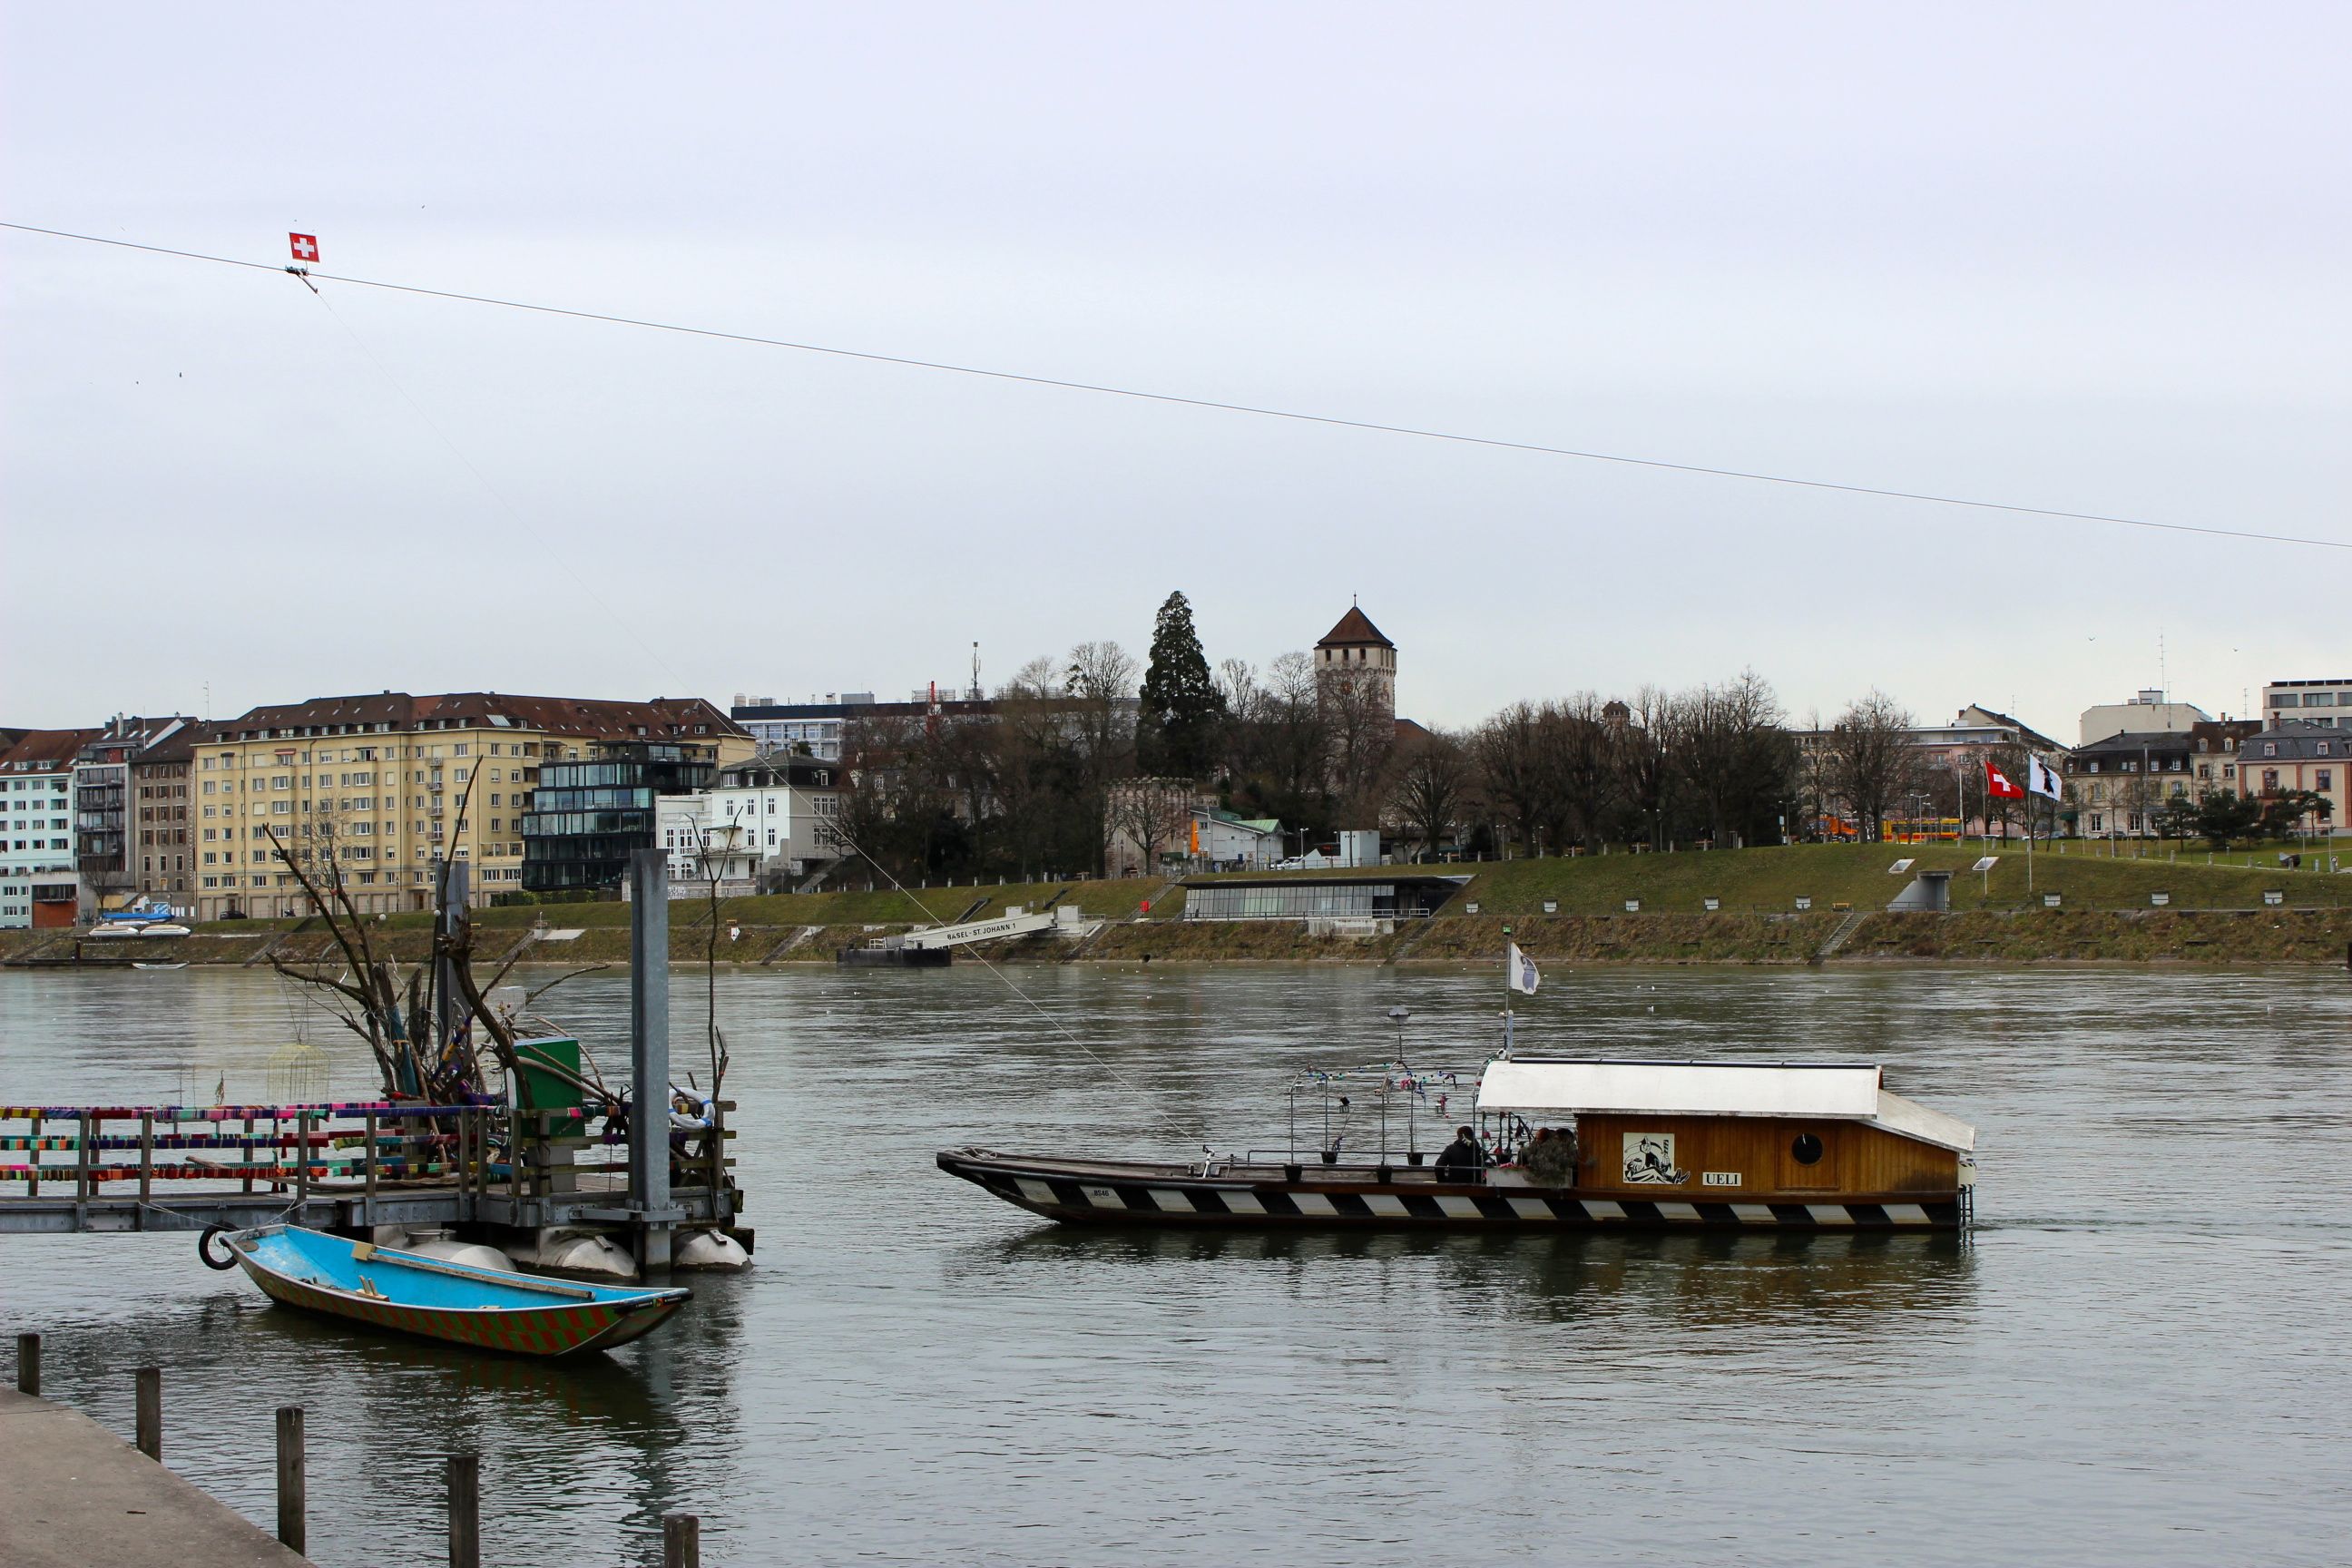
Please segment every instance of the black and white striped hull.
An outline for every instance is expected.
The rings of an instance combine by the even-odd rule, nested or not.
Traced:
[[[1227,1165],[1206,1176],[1174,1165],[1007,1155],[978,1148],[940,1152],[938,1166],[1033,1213],[1067,1223],[1182,1226],[1357,1226],[1479,1228],[1550,1228],[1951,1229],[1963,1223],[1958,1194],[1905,1194],[1861,1200],[1728,1201],[1585,1195],[1561,1189],[1520,1185],[1443,1184],[1426,1168],[1364,1169],[1305,1167],[1296,1181],[1279,1165]]]

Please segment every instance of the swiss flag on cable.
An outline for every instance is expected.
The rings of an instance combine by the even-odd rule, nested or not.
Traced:
[[[289,247],[294,259],[299,262],[317,262],[320,257],[316,236],[299,233],[289,233]]]
[[[2023,798],[2027,791],[2011,780],[1998,764],[1990,761],[1986,763],[1989,793],[1993,798],[2007,799]]]

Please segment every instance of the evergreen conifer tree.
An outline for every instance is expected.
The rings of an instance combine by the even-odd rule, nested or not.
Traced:
[[[1171,593],[1158,612],[1146,675],[1141,687],[1137,741],[1139,767],[1147,774],[1200,779],[1212,770],[1226,710],[1225,700],[1213,682],[1192,622],[1189,603],[1181,592]]]

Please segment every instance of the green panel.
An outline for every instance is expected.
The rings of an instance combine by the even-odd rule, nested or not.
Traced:
[[[573,1082],[544,1068],[551,1066],[575,1079],[581,1076],[581,1047],[577,1039],[557,1038],[518,1042],[517,1052],[521,1067],[520,1106],[530,1110],[577,1109],[583,1102],[583,1092]]]

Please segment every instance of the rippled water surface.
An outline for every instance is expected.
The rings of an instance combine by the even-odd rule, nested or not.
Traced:
[[[308,1406],[315,1558],[331,1565],[439,1562],[439,1456],[462,1446],[483,1453],[488,1558],[509,1565],[658,1562],[658,1516],[698,1512],[711,1563],[1373,1564],[1462,1560],[1685,1563],[2337,1563],[2347,1557],[2352,1410],[2352,987],[2339,973],[1628,972],[1556,975],[1522,1013],[1524,1044],[1628,1054],[1874,1055],[1899,1089],[1979,1125],[1982,1227],[1969,1243],[1918,1237],[1205,1237],[1058,1232],[931,1167],[933,1151],[956,1144],[1175,1153],[1203,1125],[1227,1148],[1277,1142],[1288,1070],[1378,1057],[1401,1001],[1415,1060],[1475,1066],[1491,1039],[1497,985],[1486,974],[1161,967],[1019,969],[1034,1010],[980,967],[894,975],[805,970],[722,977],[757,1266],[741,1278],[698,1278],[690,1309],[656,1337],[583,1366],[484,1362],[268,1309],[241,1277],[203,1270],[185,1236],[0,1238],[0,1329],[46,1331],[48,1391],[128,1434],[134,1366],[165,1366],[171,1465],[267,1524],[273,1406]],[[298,1035],[332,1053],[336,1091],[365,1092],[364,1055],[258,973],[0,973],[0,1102],[268,1099]],[[625,1061],[626,980],[595,975],[555,992],[564,1021]],[[700,1033],[699,978],[675,978],[680,1058]]]

